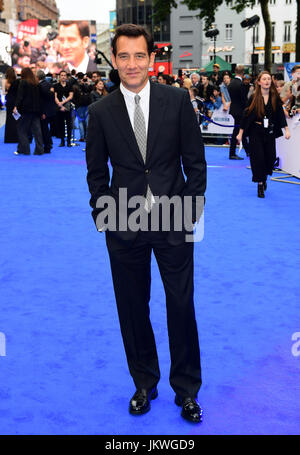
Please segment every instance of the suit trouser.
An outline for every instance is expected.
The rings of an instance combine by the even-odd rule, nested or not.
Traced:
[[[44,150],[46,151],[50,151],[53,145],[52,138],[50,130],[50,122],[51,118],[50,117],[46,117],[46,118],[41,120],[41,127],[43,139],[44,146]]]
[[[173,246],[167,243],[164,232],[139,232],[136,242],[129,248],[109,251],[114,288],[121,330],[130,373],[133,378],[136,387],[150,389],[158,383],[160,376],[155,340],[150,319],[150,311],[149,306],[151,278],[151,254],[153,250],[158,264],[166,295],[167,320],[170,352],[171,356],[170,383],[174,391],[180,395],[195,397],[201,385],[201,377],[200,354],[197,327],[195,317],[193,297],[193,243],[183,243],[177,246]]]
[[[35,153],[43,153],[43,142],[41,129],[40,118],[38,114],[32,113],[27,113],[22,115],[18,122],[18,130],[19,142],[18,151],[24,154],[30,154],[29,135],[31,133],[33,134],[35,141]]]
[[[239,116],[235,116],[234,119],[234,126],[235,124],[232,134],[230,144],[230,156],[234,156],[236,154],[236,150],[237,142],[236,138],[239,132],[240,126],[240,125],[242,118]],[[243,135],[242,143],[247,155],[249,154],[249,145],[245,137]]]

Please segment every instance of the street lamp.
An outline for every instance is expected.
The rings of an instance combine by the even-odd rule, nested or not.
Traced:
[[[215,28],[213,28],[209,30],[205,33],[205,36],[209,38],[213,38],[214,40],[214,53],[213,60],[215,64],[216,62],[216,37],[219,33],[219,30]]]
[[[255,56],[255,26],[259,23],[260,19],[261,18],[257,15],[255,15],[242,21],[240,25],[241,25],[242,28],[246,28],[249,30],[251,27],[253,30],[253,42],[252,61],[252,75],[256,75],[254,74],[255,68],[255,60],[254,62]]]

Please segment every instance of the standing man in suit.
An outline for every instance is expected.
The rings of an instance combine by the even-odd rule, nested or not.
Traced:
[[[41,100],[41,111],[42,115],[41,122],[41,127],[43,139],[44,147],[44,153],[51,153],[52,146],[53,144],[50,129],[50,123],[57,113],[57,109],[55,101],[54,87],[45,79],[45,73],[41,70],[37,70],[37,77],[39,81],[40,94]]]
[[[131,24],[124,24],[117,28],[112,44],[112,63],[118,71],[121,82],[120,87],[104,98],[90,106],[86,153],[88,174],[87,179],[91,196],[92,215],[99,231],[107,229],[103,224],[106,199],[115,201],[118,220],[124,212],[124,201],[121,201],[120,190],[126,190],[125,210],[128,222],[126,228],[118,221],[116,228],[110,227],[106,231],[106,239],[121,330],[130,373],[137,389],[129,403],[129,412],[137,416],[150,410],[150,401],[158,397],[157,386],[160,374],[155,341],[149,315],[151,256],[153,250],[158,264],[166,295],[167,317],[171,359],[170,383],[175,393],[175,403],[182,408],[181,415],[187,420],[199,423],[202,419],[202,411],[197,400],[197,395],[201,385],[200,353],[193,298],[193,242],[187,242],[185,228],[164,230],[160,222],[158,230],[136,230],[130,227],[130,219],[133,214],[132,197],[140,196],[140,217],[147,221],[157,206],[158,197],[176,197],[181,201],[187,195],[192,202],[193,222],[200,218],[196,208],[199,196],[203,202],[206,185],[206,165],[201,133],[187,92],[170,86],[150,83],[148,77],[148,69],[154,64],[153,39],[143,27]],[[114,172],[109,186],[108,158]],[[168,218],[171,222],[173,211],[168,213]]]
[[[245,91],[243,87],[243,82],[244,66],[238,64],[235,69],[235,77],[231,81],[228,87],[228,91],[231,99],[230,109],[229,113],[233,116],[234,120],[234,127],[231,139],[230,146],[230,150],[229,159],[241,160],[244,159],[236,154],[236,149],[237,143],[236,136],[238,135],[243,112],[246,106],[246,98]],[[246,142],[242,142],[246,152],[248,150]]]

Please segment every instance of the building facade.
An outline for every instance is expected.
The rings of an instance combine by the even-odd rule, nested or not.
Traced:
[[[222,4],[216,12],[213,26],[220,31],[215,40],[210,38],[206,38],[203,29],[203,22],[197,18],[199,11],[190,11],[186,6],[179,3],[177,8],[173,8],[170,16],[163,24],[155,25],[152,18],[152,0],[117,0],[117,25],[128,22],[140,24],[146,26],[153,35],[156,43],[170,41],[172,45],[171,59],[173,64],[173,74],[180,69],[192,69],[204,67],[213,57],[215,53],[229,63],[236,64],[242,63],[251,66],[253,47],[253,35],[254,37],[254,49],[258,65],[264,65],[264,50],[265,28],[261,13],[260,0],[256,0],[254,7],[246,7],[245,10],[238,14],[231,9],[231,5]],[[269,0],[269,8],[272,24],[272,54],[273,70],[282,63],[295,61],[296,24],[297,20],[297,5],[296,0]],[[241,23],[244,19],[258,14],[260,21],[253,33],[253,29],[245,29],[241,27]]]
[[[179,69],[198,69],[202,67],[203,41],[202,21],[196,16],[199,15],[199,11],[190,11],[186,5],[180,4],[179,3],[178,8],[174,8],[171,13],[170,22],[171,35],[172,51],[173,73],[177,73]]]
[[[18,0],[14,3],[16,3],[17,14],[17,18],[21,21],[34,18],[43,20],[47,20],[58,21],[59,15],[59,11],[56,4],[56,0]]]
[[[97,23],[97,49],[103,53],[110,62],[111,58],[111,50],[110,39],[111,37],[110,26],[109,24]],[[103,57],[99,56],[101,58],[102,62],[101,64],[98,64],[98,70],[106,73],[110,71],[111,69],[110,65],[107,63]]]

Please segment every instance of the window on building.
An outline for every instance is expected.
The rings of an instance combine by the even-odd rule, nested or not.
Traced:
[[[272,53],[272,64],[276,63],[275,62],[275,53]]]
[[[292,0],[286,0],[286,4],[288,5],[292,4]]]
[[[271,31],[272,35],[272,42],[276,41],[275,40],[275,22],[272,22],[272,33]]]
[[[282,56],[282,61],[283,63],[287,63],[290,62],[290,53],[283,53]]]
[[[233,31],[233,25],[231,24],[226,24],[225,27],[225,41],[232,41]]]
[[[182,59],[178,61],[182,64],[186,63],[184,64],[189,64],[193,63],[193,60],[187,60],[189,59],[184,60]]]
[[[276,0],[269,0],[269,4],[272,5],[276,5]]]
[[[193,34],[193,30],[183,30],[178,32],[180,33],[178,34],[185,35],[191,35]]]
[[[225,61],[229,63],[232,63],[232,55],[225,55]]]
[[[182,20],[192,20],[193,18],[193,16],[179,16],[179,19]]]
[[[286,42],[290,42],[291,38],[291,22],[284,22],[284,41]]]
[[[193,45],[180,45],[179,48],[182,49],[193,49]]]

